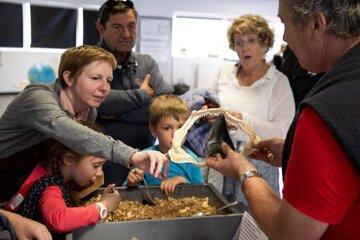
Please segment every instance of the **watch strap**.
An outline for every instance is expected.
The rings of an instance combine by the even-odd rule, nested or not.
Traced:
[[[250,170],[252,171],[247,171],[241,175],[239,181],[240,179],[241,186],[241,190],[243,187],[243,185],[245,181],[249,178],[253,177],[257,177],[264,178],[262,174],[257,170]]]
[[[99,213],[100,219],[101,221],[105,220],[105,219],[107,215],[107,209],[103,203],[101,202],[96,202],[95,204],[97,205],[99,209]]]

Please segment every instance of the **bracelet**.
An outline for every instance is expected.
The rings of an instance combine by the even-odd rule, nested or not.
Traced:
[[[132,154],[130,158],[126,163],[126,167],[130,169],[134,167],[135,166],[132,162],[131,164],[132,160],[132,159],[135,153],[136,155],[137,152],[141,152],[140,151],[139,149],[135,149],[135,150]]]
[[[258,177],[263,178],[263,175],[257,170],[250,170],[252,171],[247,171],[241,175],[239,179],[241,184],[241,190],[243,187],[243,185],[245,181],[249,178],[254,177]]]

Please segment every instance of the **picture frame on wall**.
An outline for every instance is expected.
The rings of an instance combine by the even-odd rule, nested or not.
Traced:
[[[140,36],[141,40],[153,40],[166,41],[170,41],[171,39],[171,19],[169,18],[144,17],[143,17],[141,17],[140,20]]]
[[[158,63],[160,71],[163,75],[165,81],[171,82],[172,58],[171,59],[172,27],[172,19],[164,17],[155,17],[141,16],[140,19],[139,33],[137,49],[140,53],[149,55]]]

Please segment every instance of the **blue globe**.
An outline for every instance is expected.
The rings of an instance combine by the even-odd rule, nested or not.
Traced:
[[[32,84],[50,84],[54,82],[55,80],[55,73],[52,67],[49,65],[45,63],[37,63],[29,68],[28,73],[28,79],[31,85]]]

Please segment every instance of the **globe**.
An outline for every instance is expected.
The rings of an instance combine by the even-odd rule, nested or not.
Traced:
[[[37,63],[29,68],[28,73],[28,79],[31,85],[32,84],[50,84],[54,82],[55,80],[55,73],[52,67],[49,65],[45,63]]]

